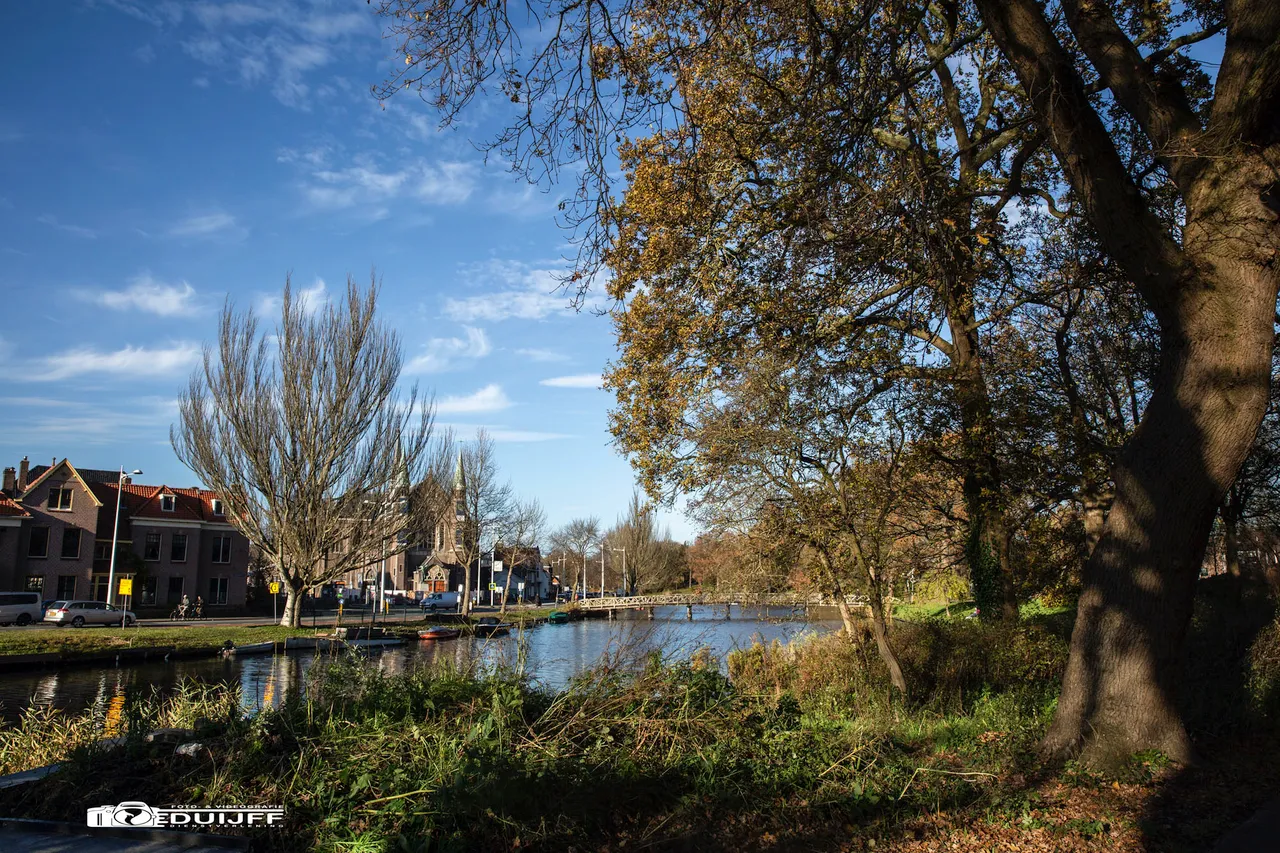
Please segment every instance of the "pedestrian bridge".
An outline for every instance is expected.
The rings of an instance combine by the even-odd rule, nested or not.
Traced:
[[[788,608],[794,609],[815,606],[836,606],[836,600],[829,596],[788,593],[769,593],[714,592],[710,593],[666,593],[650,595],[617,596],[583,599],[567,604],[565,609],[574,609],[583,612],[612,611],[622,609],[647,609],[657,607],[684,607],[689,608],[701,606]],[[864,596],[846,596],[846,603],[851,606],[865,606],[868,602]]]

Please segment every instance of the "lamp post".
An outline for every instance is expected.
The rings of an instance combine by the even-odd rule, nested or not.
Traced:
[[[118,538],[119,517],[121,513],[123,488],[125,475],[124,467],[121,465],[117,485],[117,505],[113,528],[112,545],[109,566],[107,605],[113,604],[115,595],[114,586],[114,576]],[[140,469],[134,469],[130,475],[139,475],[143,473]],[[122,627],[126,619],[122,613]]]
[[[624,594],[630,592],[627,583],[628,578],[626,570],[626,547],[614,548],[610,550],[617,551],[622,551],[623,557],[622,578]]]

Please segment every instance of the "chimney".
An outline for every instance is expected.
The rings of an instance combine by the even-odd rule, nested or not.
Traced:
[[[3,492],[12,496],[16,491],[16,472],[14,467],[6,467],[3,472]]]
[[[17,491],[20,493],[25,491],[28,483],[29,469],[29,459],[25,455],[20,462],[17,483]]]

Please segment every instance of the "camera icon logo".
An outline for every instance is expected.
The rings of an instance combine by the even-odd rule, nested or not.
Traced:
[[[129,801],[113,806],[102,806],[88,809],[87,816],[88,827],[150,827],[156,825],[156,812],[145,802]]]

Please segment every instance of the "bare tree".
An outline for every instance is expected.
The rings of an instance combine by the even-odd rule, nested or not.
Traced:
[[[459,526],[463,529],[461,543],[456,550],[465,567],[462,613],[469,613],[471,609],[472,577],[473,562],[478,584],[480,556],[497,541],[503,523],[511,511],[512,493],[509,483],[500,482],[494,442],[486,430],[478,428],[474,439],[461,451],[459,459],[462,494],[461,498],[462,506],[456,508]]]
[[[500,532],[500,539],[497,550],[506,565],[505,579],[500,613],[505,613],[512,577],[515,569],[538,543],[542,536],[546,525],[546,516],[540,502],[535,498],[515,502]]]
[[[288,594],[281,625],[298,626],[302,593],[405,548],[405,495],[396,491],[420,476],[432,440],[434,405],[417,399],[416,387],[405,402],[395,390],[403,366],[399,340],[392,330],[376,322],[377,281],[364,291],[349,277],[345,299],[314,312],[285,283],[280,321],[273,334],[262,333],[252,309],[238,313],[229,302],[222,311],[217,348],[208,347],[180,402],[179,423],[171,428],[171,441],[179,459],[226,502],[228,520],[275,565]]]
[[[572,586],[575,599],[580,582],[580,577],[585,578],[590,549],[600,540],[599,519],[595,516],[587,518],[577,518],[572,520],[553,535],[554,545],[576,560],[581,560],[581,576],[576,564],[574,570],[574,580]]]

